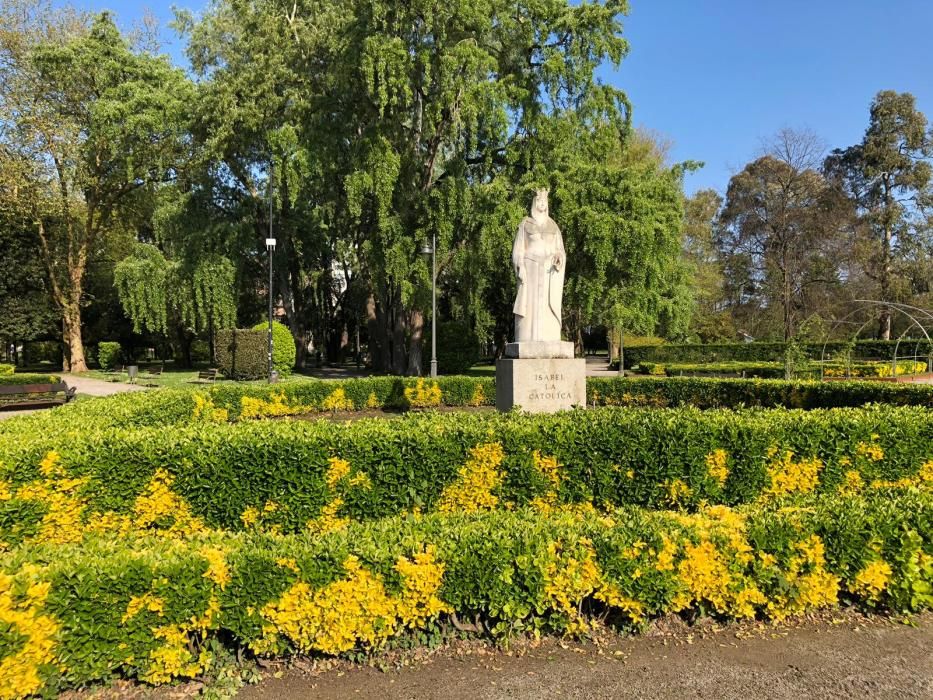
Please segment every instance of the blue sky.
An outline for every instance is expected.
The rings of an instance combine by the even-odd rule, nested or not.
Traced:
[[[687,177],[688,193],[707,186],[724,192],[730,176],[759,153],[762,141],[784,126],[811,129],[831,148],[847,146],[859,141],[867,125],[869,103],[880,89],[913,92],[921,110],[933,119],[933,51],[929,35],[933,24],[933,0],[631,0],[631,14],[623,21],[632,52],[617,71],[603,68],[599,78],[626,91],[633,103],[635,123],[662,135],[672,143],[671,158],[676,161],[691,159],[705,162],[705,168]],[[83,10],[113,9],[121,26],[128,27],[148,9],[165,24],[172,18],[171,4],[197,11],[207,4],[202,0],[151,0],[146,4],[125,0],[73,0]],[[165,49],[181,62],[181,43],[167,27],[164,32]]]

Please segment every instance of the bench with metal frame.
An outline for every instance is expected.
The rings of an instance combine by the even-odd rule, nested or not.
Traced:
[[[67,384],[63,382],[56,383],[44,383],[13,385],[0,385],[0,397],[11,397],[24,396],[22,400],[0,403],[0,410],[11,410],[54,407],[66,404],[74,398],[77,386],[69,388]]]

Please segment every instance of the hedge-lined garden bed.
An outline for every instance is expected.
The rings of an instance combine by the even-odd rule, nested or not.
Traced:
[[[639,373],[656,376],[740,376],[744,378],[756,378],[779,379],[784,378],[786,370],[783,362],[741,362],[737,361],[706,363],[658,363],[645,361],[638,365]],[[910,360],[899,360],[895,362],[855,362],[847,364],[831,362],[822,363],[810,362],[794,369],[795,375],[802,378],[819,379],[824,376],[838,378],[885,378],[925,373],[927,369],[927,363]]]
[[[381,377],[335,381],[312,380],[271,385],[224,385],[195,389],[164,389],[87,400],[31,416],[0,422],[0,435],[34,432],[174,425],[208,421],[222,422],[326,412],[337,415],[352,411],[378,409],[398,412],[414,408],[494,406],[495,387],[493,378],[441,377],[437,381]],[[743,407],[834,408],[879,403],[933,407],[933,385],[897,385],[858,381],[832,382],[695,378],[662,378],[629,376],[624,378],[591,378],[587,380],[588,405],[717,408]]]
[[[787,349],[787,344],[782,342],[755,342],[749,343],[697,344],[664,344],[639,346],[625,349],[625,368],[635,367],[643,362],[668,363],[706,363],[739,361],[744,362],[783,362]],[[798,348],[807,357],[814,360],[828,360],[850,351],[853,359],[892,360],[896,353],[900,357],[932,354],[933,350],[927,340],[909,340],[859,340],[851,343],[839,341],[806,343],[799,344]]]
[[[905,612],[931,606],[933,499],[928,491],[910,488],[755,505],[736,510],[713,506],[693,515],[630,508],[603,514],[577,512],[543,514],[532,510],[475,514],[410,515],[366,524],[352,524],[326,535],[233,534],[205,529],[169,488],[140,494],[128,529],[113,537],[114,522],[98,517],[77,520],[75,542],[48,541],[0,554],[0,695],[6,699],[45,694],[119,675],[157,684],[208,672],[227,648],[263,655],[290,653],[334,654],[379,648],[398,636],[433,634],[464,627],[499,635],[535,630],[582,633],[601,620],[636,629],[653,617],[682,610],[731,618],[782,617],[847,602]]]
[[[488,413],[413,413],[395,420],[321,421],[254,420],[304,410],[345,411],[361,397],[419,405],[489,403],[491,381],[452,377],[437,383],[388,379],[147,392],[95,400],[0,423],[0,699],[46,694],[119,675],[153,683],[210,675],[234,655],[343,654],[465,629],[496,635],[536,631],[583,634],[602,620],[636,629],[655,616],[679,611],[732,618],[783,617],[849,601],[870,608],[906,611],[933,606],[933,412],[924,407],[877,406],[828,410],[667,408],[605,407],[540,416]],[[594,400],[650,406],[705,396],[706,403],[752,395],[770,401],[860,400],[902,387],[641,378],[598,381],[589,387]]]
[[[424,414],[391,421],[371,419],[348,423],[272,421],[198,424],[148,428],[95,429],[85,421],[67,432],[29,431],[0,435],[5,489],[15,489],[42,477],[40,463],[54,449],[73,478],[81,479],[88,506],[126,514],[138,494],[160,474],[167,475],[198,517],[214,528],[241,529],[250,525],[256,511],[286,532],[327,526],[329,520],[345,518],[373,519],[415,509],[434,510],[451,503],[490,502],[513,508],[543,499],[552,504],[586,504],[609,508],[625,505],[696,507],[700,503],[742,504],[772,494],[833,491],[846,482],[870,483],[913,479],[933,465],[933,413],[925,408],[876,407],[867,409],[714,411],[604,408],[542,416],[506,414]],[[26,540],[43,515],[31,500],[0,500],[0,528],[7,528],[7,542]]]

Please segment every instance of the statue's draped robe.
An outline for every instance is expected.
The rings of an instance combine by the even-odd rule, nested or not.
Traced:
[[[561,341],[561,307],[566,257],[560,231],[556,223],[550,217],[537,221],[531,217],[525,217],[520,225],[513,245],[512,260],[514,267],[522,270],[513,311],[515,315],[515,342],[544,341]],[[561,263],[556,269],[553,264],[555,256],[560,257]]]

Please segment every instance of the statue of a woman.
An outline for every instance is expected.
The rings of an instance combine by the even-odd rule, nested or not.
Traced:
[[[512,251],[512,262],[518,278],[517,294],[513,310],[515,315],[515,342],[561,341],[561,308],[565,261],[566,256],[559,227],[548,215],[548,190],[539,188],[536,193],[530,216],[523,219],[518,229]]]

